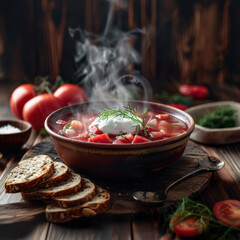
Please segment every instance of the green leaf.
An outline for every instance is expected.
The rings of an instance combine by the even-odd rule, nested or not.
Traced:
[[[41,128],[43,129],[40,129],[39,133],[43,136],[49,136],[48,132],[44,129],[46,128]]]

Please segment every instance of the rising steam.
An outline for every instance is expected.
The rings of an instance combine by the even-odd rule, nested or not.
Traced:
[[[139,53],[134,49],[132,45],[135,39],[141,34],[147,34],[141,30],[136,30],[124,32],[112,26],[112,21],[116,5],[119,2],[115,0],[108,0],[110,6],[106,25],[104,31],[100,37],[97,37],[92,34],[84,32],[80,28],[74,29],[69,29],[70,36],[75,40],[76,48],[75,62],[77,66],[77,70],[74,74],[73,78],[74,82],[79,83],[83,86],[89,97],[89,101],[98,100],[126,100],[137,99],[149,101],[152,97],[152,89],[148,81],[138,73],[132,70],[137,65],[141,63],[141,58]],[[123,7],[127,7],[127,1],[121,1]]]

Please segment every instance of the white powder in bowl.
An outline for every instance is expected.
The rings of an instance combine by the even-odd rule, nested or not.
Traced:
[[[9,124],[8,124],[6,125],[5,125],[1,127],[0,128],[0,134],[4,134],[17,133],[22,131],[20,129]]]

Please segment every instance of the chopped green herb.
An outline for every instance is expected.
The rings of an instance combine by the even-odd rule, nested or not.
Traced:
[[[235,113],[236,111],[230,107],[221,107],[223,108],[219,108],[212,112],[213,113],[203,115],[200,119],[196,120],[196,123],[204,127],[211,128],[225,128],[236,127],[236,120]]]

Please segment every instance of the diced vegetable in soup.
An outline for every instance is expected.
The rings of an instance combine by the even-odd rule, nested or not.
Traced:
[[[188,129],[186,124],[181,120],[170,114],[165,112],[155,111],[148,111],[146,107],[141,111],[137,108],[133,108],[129,105],[122,110],[118,109],[104,109],[98,114],[88,114],[90,113],[83,114],[79,117],[70,119],[60,119],[55,123],[60,127],[58,133],[66,137],[77,140],[89,142],[101,143],[124,144],[133,144],[154,141],[174,137],[180,135]]]

